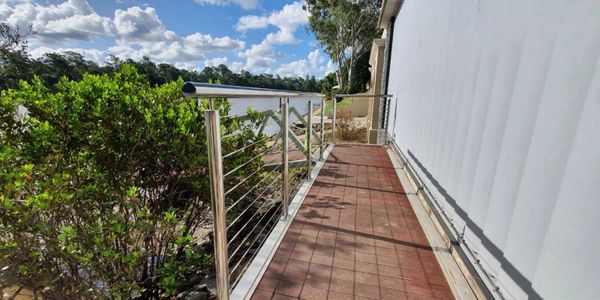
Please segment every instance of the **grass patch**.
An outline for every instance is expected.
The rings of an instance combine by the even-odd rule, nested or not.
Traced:
[[[336,108],[338,111],[343,108],[349,105],[353,102],[352,98],[344,98],[344,99],[336,104]],[[325,115],[330,116],[331,116],[333,109],[333,101],[326,101],[325,108]]]

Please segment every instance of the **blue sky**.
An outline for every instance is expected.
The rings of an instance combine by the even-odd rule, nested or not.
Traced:
[[[47,52],[58,52],[68,50],[78,51],[88,58],[102,64],[110,54],[123,58],[139,59],[148,55],[153,61],[170,63],[182,68],[192,70],[223,63],[236,72],[243,69],[255,73],[271,73],[283,76],[297,76],[314,75],[320,78],[334,69],[329,59],[318,47],[314,37],[307,29],[307,13],[302,9],[303,1],[242,0],[28,0],[0,0],[0,18],[11,25],[22,27],[32,23],[37,33],[30,40],[30,54],[36,58]]]

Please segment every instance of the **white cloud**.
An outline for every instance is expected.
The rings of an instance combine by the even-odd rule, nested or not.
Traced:
[[[135,43],[142,47],[137,54],[129,49],[121,49],[126,53],[130,53],[135,56],[145,55],[152,58],[168,62],[178,59],[186,59],[195,60],[202,59],[207,52],[222,51],[232,51],[244,48],[245,44],[243,41],[227,37],[213,37],[208,34],[204,34],[197,32],[184,37],[181,37],[166,28],[158,16],[155,9],[151,7],[143,9],[139,7],[131,7],[126,10],[117,10],[115,13],[115,25],[118,36],[121,43]]]
[[[283,77],[303,77],[309,75],[321,74],[326,68],[323,64],[325,60],[324,58],[318,50],[314,50],[309,53],[307,59],[303,59],[280,65],[274,73],[278,74]]]
[[[229,66],[229,68],[232,72],[237,73],[241,72],[244,68],[244,64],[242,62],[236,61],[234,62],[232,62]]]
[[[293,32],[285,30],[280,30],[274,33],[269,33],[265,38],[266,41],[272,44],[281,45],[292,44],[296,44],[300,42],[298,39],[296,39]]]
[[[117,9],[115,12],[114,23],[117,35],[118,38],[127,41],[138,41],[143,42],[162,41],[176,38],[176,35],[171,31],[167,31],[165,27],[153,7],[146,7],[145,9],[136,6],[123,10]]]
[[[97,49],[73,48],[57,48],[55,49],[47,47],[42,46],[35,49],[29,52],[32,57],[36,59],[42,57],[46,53],[62,53],[70,51],[71,52],[75,52],[80,54],[87,59],[93,61],[100,65],[104,65],[108,57],[108,53],[106,51],[102,51]]]
[[[300,27],[307,24],[308,14],[302,8],[302,2],[295,2],[286,5],[281,9],[262,16],[250,15],[241,17],[236,24],[236,31],[241,32],[273,26],[278,29],[266,35],[263,41],[247,48],[243,40],[225,36],[218,37],[198,32],[187,35],[179,35],[168,28],[162,21],[156,9],[146,6],[134,6],[124,9],[116,9],[113,16],[106,17],[98,14],[86,0],[67,0],[59,4],[39,4],[44,2],[29,0],[0,0],[0,18],[11,25],[26,28],[31,22],[38,33],[31,40],[30,54],[37,58],[48,52],[59,52],[71,51],[80,53],[88,59],[102,65],[111,54],[123,59],[131,58],[138,61],[146,55],[157,63],[168,63],[191,70],[210,65],[229,64],[229,68],[235,72],[246,70],[255,73],[274,73],[286,76],[304,76],[308,74],[319,74],[334,67],[333,63],[329,61],[325,67],[325,60],[319,51],[312,51],[306,58],[280,65],[277,60],[285,55],[275,49],[275,45],[299,43],[294,34]],[[244,8],[255,8],[260,6],[260,0],[196,0],[199,4],[212,5],[238,5]],[[103,49],[89,49],[77,42],[94,40],[107,37],[115,39],[113,46]],[[220,55],[207,60],[207,54],[216,52],[237,52],[240,61],[230,61],[231,56]]]
[[[206,35],[199,33],[195,33],[185,37],[182,42],[186,45],[186,50],[192,53],[195,52],[225,51],[238,50],[244,48],[245,42],[240,40],[229,38],[231,37],[220,37],[214,38],[210,35]]]
[[[227,57],[216,57],[214,58],[205,60],[204,63],[205,67],[215,67],[221,65],[221,64],[226,65],[227,65],[228,59]]]
[[[200,71],[195,63],[181,62],[176,62],[174,65],[176,68],[189,70],[190,71]]]
[[[325,69],[325,75],[329,73],[335,72],[337,69],[337,67],[335,63],[331,60],[329,60]]]
[[[203,59],[206,53],[213,52],[242,50],[245,46],[244,41],[226,36],[216,37],[198,32],[185,36],[179,36],[164,25],[154,8],[133,6],[123,10],[117,9],[114,14],[114,19],[101,16],[95,12],[86,0],[71,0],[55,5],[43,5],[27,0],[0,0],[0,16],[10,25],[25,28],[31,23],[37,33],[32,38],[32,49],[38,54],[78,48],[68,47],[77,41],[89,41],[98,37],[115,37],[116,45],[103,51],[93,52],[81,50],[87,58],[100,62],[100,57],[98,53],[113,54],[121,58],[139,59],[146,55],[156,62],[173,63],[177,62],[196,63]]]
[[[184,61],[188,63],[196,62],[203,59],[206,53],[222,51],[233,51],[243,49],[245,45],[244,41],[227,37],[215,37],[197,32],[183,37],[179,36],[174,32],[167,29],[158,16],[155,9],[151,7],[141,8],[136,6],[123,10],[115,10],[115,25],[118,41],[118,45],[109,49],[110,52],[120,57],[136,59],[146,56],[158,62],[174,63]]]
[[[226,5],[234,4],[239,6],[244,9],[253,9],[257,8],[261,5],[260,4],[259,0],[195,0],[198,4],[205,5],[228,6]]]
[[[264,16],[246,15],[248,16],[242,16],[238,21],[236,25],[236,30],[240,32],[245,32],[250,29],[262,29],[267,28],[269,24],[268,22],[268,18]]]
[[[277,65],[277,60],[276,62],[275,57],[279,55],[275,50],[273,46],[263,41],[262,43],[253,45],[248,49],[242,52],[238,53],[238,56],[247,60],[243,68],[249,71],[257,73],[271,73],[273,68]]]
[[[309,13],[302,8],[303,4],[301,1],[285,5],[280,11],[273,11],[269,16],[258,16],[250,15],[241,17],[236,24],[236,30],[240,32],[245,32],[252,29],[263,29],[268,27],[269,24],[280,28],[277,32],[268,34],[265,39],[268,43],[281,45],[286,44],[293,44],[301,42],[293,35],[298,28],[307,24]]]
[[[98,15],[89,4],[86,0],[69,0],[65,2],[57,5],[43,6],[39,4],[27,1],[6,1],[0,4],[0,15],[5,22],[12,26],[17,26],[21,28],[27,28],[31,23],[37,34],[31,38],[42,44],[61,44],[78,40],[90,40],[99,36],[107,36],[112,34],[114,27],[112,19]]]

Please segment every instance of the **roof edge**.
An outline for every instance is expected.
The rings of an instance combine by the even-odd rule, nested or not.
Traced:
[[[402,6],[403,0],[383,0],[382,6],[380,15],[378,23],[378,27],[386,30],[392,17],[395,17]]]

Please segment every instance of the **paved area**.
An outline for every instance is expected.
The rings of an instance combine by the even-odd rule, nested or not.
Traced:
[[[355,145],[336,145],[326,162],[283,240],[252,298],[259,299],[454,299],[447,282],[396,175],[386,151],[383,147]]]

